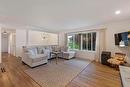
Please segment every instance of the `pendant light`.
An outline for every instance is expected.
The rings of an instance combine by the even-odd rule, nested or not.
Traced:
[[[6,30],[4,30],[3,34],[7,34]]]

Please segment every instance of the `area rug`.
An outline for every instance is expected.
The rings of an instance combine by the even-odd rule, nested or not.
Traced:
[[[51,60],[50,62],[45,65],[44,65],[34,68],[25,70],[26,73],[39,84],[43,87],[64,87],[74,78],[84,69],[85,69],[85,67],[92,61],[80,59],[76,59],[66,60],[60,59],[59,58],[58,63],[57,65],[55,60]]]

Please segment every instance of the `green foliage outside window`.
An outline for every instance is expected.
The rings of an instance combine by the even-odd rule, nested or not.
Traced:
[[[95,51],[96,49],[96,32],[91,32],[87,33],[77,34],[68,35],[68,45],[69,49],[74,50],[84,50]]]
[[[79,44],[71,41],[70,43],[69,41],[69,48],[72,49],[80,49],[80,48]]]

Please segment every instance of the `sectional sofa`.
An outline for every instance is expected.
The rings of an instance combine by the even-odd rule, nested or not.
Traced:
[[[34,67],[39,65],[44,64],[48,62],[48,59],[54,58],[56,56],[53,54],[50,53],[54,51],[59,51],[62,53],[58,55],[60,56],[59,57],[66,59],[70,59],[74,57],[75,57],[75,52],[63,50],[63,47],[61,47],[54,45],[50,45],[52,46],[23,46],[22,61],[23,62],[30,66],[30,67]]]

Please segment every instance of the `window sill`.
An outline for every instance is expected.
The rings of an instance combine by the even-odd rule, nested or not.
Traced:
[[[69,49],[69,51],[78,51],[89,52],[95,52],[97,51],[87,50],[83,50],[73,49]]]

